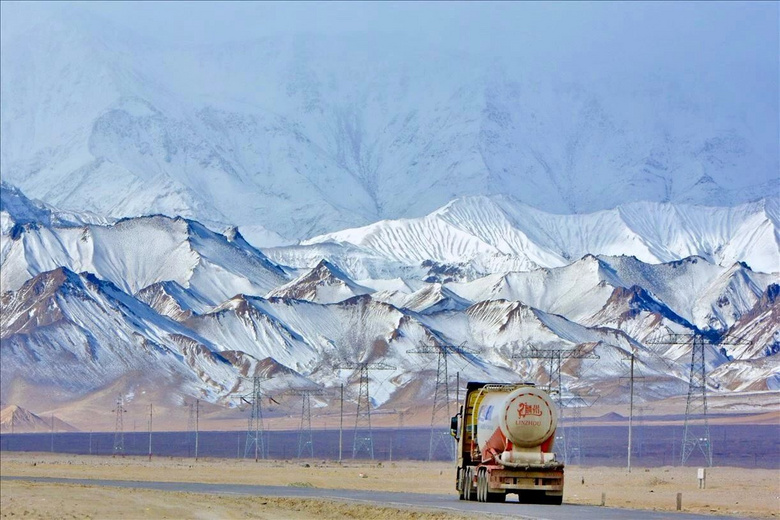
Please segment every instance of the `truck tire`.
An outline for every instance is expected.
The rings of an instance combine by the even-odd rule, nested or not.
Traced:
[[[465,493],[466,485],[466,480],[465,476],[466,472],[466,468],[462,467],[458,467],[458,482],[459,496],[459,500],[466,500]]]
[[[487,480],[487,473],[484,468],[480,468],[478,472],[477,481],[477,500],[480,502],[486,502],[488,497],[488,493],[487,489],[488,485]]]
[[[465,467],[465,477],[464,496],[465,500],[473,501],[476,499],[475,495],[473,491],[473,467]]]

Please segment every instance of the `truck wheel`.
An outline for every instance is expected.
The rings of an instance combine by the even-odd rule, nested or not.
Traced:
[[[485,468],[480,468],[478,472],[477,483],[477,500],[480,502],[486,502],[488,497],[487,486],[487,476]]]
[[[466,500],[472,501],[476,499],[473,492],[473,474],[472,467],[468,467],[464,469],[465,474],[465,478],[464,476],[465,484],[463,489],[465,501]]]
[[[466,500],[465,494],[466,484],[466,477],[465,479],[466,468],[460,467],[458,470],[458,477],[459,499],[462,500]]]

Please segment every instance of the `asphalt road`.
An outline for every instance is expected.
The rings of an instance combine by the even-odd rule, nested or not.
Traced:
[[[221,495],[241,495],[300,498],[317,498],[421,510],[461,512],[476,514],[493,514],[520,519],[557,520],[604,520],[619,519],[642,520],[658,520],[672,518],[676,520],[706,520],[731,519],[735,517],[700,515],[672,512],[662,512],[579,505],[532,505],[509,502],[503,503],[484,503],[460,501],[455,494],[449,495],[366,491],[335,489],[305,488],[282,486],[261,486],[225,484],[79,479],[33,477],[20,477],[2,476],[1,480],[20,480],[32,482],[147,489]]]

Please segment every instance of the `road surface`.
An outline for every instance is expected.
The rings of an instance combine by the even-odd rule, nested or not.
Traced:
[[[677,520],[713,520],[738,518],[732,517],[638,510],[582,505],[531,505],[508,501],[504,503],[484,503],[460,501],[456,495],[383,492],[358,490],[309,488],[284,486],[261,486],[230,484],[109,480],[2,476],[1,480],[18,480],[32,482],[145,489],[221,495],[241,495],[311,499],[324,499],[408,509],[478,514],[492,514],[521,519],[568,520],[666,520],[670,518]]]

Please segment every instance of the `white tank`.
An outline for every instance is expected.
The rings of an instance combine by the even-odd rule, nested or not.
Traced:
[[[519,456],[518,452],[532,452],[536,453],[552,451],[553,438],[557,424],[557,412],[548,394],[542,390],[529,385],[506,389],[485,387],[484,395],[480,401],[477,419],[477,438],[483,460],[496,458],[506,451],[515,452],[515,457]]]

